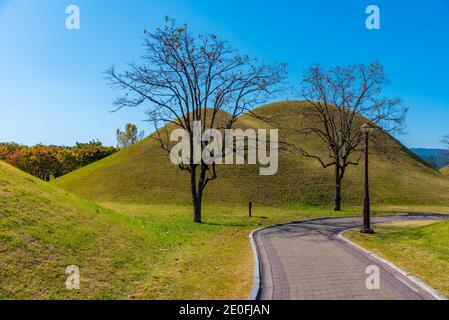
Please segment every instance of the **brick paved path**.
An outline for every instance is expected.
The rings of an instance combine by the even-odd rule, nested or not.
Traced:
[[[350,245],[338,238],[338,233],[347,229],[358,227],[362,224],[362,220],[358,218],[337,218],[331,219],[315,220],[276,226],[256,232],[254,237],[260,261],[261,273],[261,288],[258,297],[263,300],[275,299],[290,300],[325,299],[374,299],[378,300],[395,299],[411,299],[415,300],[434,299],[431,295],[417,286],[405,277],[387,265]],[[372,218],[372,223],[379,223],[400,220],[449,220],[449,216],[439,215],[404,215],[402,216],[378,217]],[[368,290],[365,283],[368,276],[365,272],[368,265],[377,265],[380,269],[380,290]]]

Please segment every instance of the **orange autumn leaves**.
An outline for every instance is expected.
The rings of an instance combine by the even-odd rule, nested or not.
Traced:
[[[24,171],[45,181],[49,181],[52,177],[56,178],[117,152],[116,148],[103,146],[101,142],[97,141],[92,141],[88,143],[77,143],[74,147],[60,146],[50,146],[39,144],[31,147],[22,145],[15,143],[0,143],[0,159],[15,167]]]

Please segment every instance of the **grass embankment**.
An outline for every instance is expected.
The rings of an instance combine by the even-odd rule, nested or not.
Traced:
[[[246,298],[251,286],[252,258],[247,237],[250,223],[233,218],[234,210],[214,210],[214,216],[219,217],[201,225],[193,224],[184,207],[142,207],[108,204],[124,214],[105,208],[56,188],[0,162],[0,299],[172,299],[231,299]],[[81,290],[71,292],[65,288],[65,268],[73,264],[79,266],[81,274]]]
[[[365,248],[372,251],[378,255],[391,261],[400,267],[421,279],[431,286],[439,291],[446,296],[449,296],[449,221],[435,223],[425,222],[403,222],[383,224],[374,226],[376,234],[372,235],[366,235],[362,234],[357,230],[352,230],[345,233],[346,237]]]
[[[0,162],[0,299],[49,299],[72,298],[111,298],[124,297],[131,291],[134,284],[145,278],[149,264],[146,257],[152,242],[151,238],[141,230],[141,226],[138,222],[58,189]],[[65,288],[65,268],[73,263],[81,268],[82,288],[79,292],[69,291]]]

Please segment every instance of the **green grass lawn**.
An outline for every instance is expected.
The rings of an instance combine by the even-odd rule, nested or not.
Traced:
[[[193,224],[191,217],[191,207],[187,205],[174,205],[128,204],[107,202],[103,205],[140,222],[145,231],[157,240],[150,245],[158,253],[152,258],[153,264],[153,277],[133,293],[137,298],[184,299],[244,299],[248,297],[252,285],[253,265],[253,258],[248,237],[249,233],[256,228],[274,223],[320,216],[320,212],[300,211],[294,209],[261,207],[254,210],[254,218],[248,218],[246,207],[226,206],[204,206],[204,224]]]
[[[449,296],[449,221],[435,223],[427,222],[403,222],[383,224],[374,226],[375,235],[366,235],[362,234],[357,230],[352,230],[345,233],[345,236],[356,243],[380,256],[389,260],[408,272],[416,276],[446,296]]]

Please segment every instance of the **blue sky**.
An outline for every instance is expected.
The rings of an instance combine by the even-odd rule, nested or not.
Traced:
[[[398,138],[409,147],[440,147],[439,139],[449,132],[449,4],[446,0],[409,1],[359,0],[326,1],[282,0],[247,1],[165,0],[132,1],[116,0],[48,0],[44,1],[22,0],[0,0],[0,141],[15,141],[26,144],[44,143],[69,145],[79,141],[98,139],[109,145],[115,145],[115,130],[131,121],[148,132],[145,121],[145,108],[123,110],[117,113],[110,113],[116,92],[108,88],[101,73],[113,63],[122,68],[128,62],[139,59],[142,52],[141,37],[145,28],[151,30],[163,24],[165,14],[175,18],[181,23],[187,22],[194,31],[214,33],[227,40],[237,49],[266,62],[282,61],[289,64],[289,79],[292,85],[298,86],[302,70],[311,63],[318,62],[328,66],[355,63],[368,63],[376,59],[383,64],[392,83],[387,90],[388,95],[401,97],[411,110],[408,117],[408,134]],[[377,4],[381,10],[381,30],[371,32],[365,28],[365,8],[370,4]],[[65,7],[71,4],[79,5],[81,13],[81,30],[70,31],[65,28]]]

